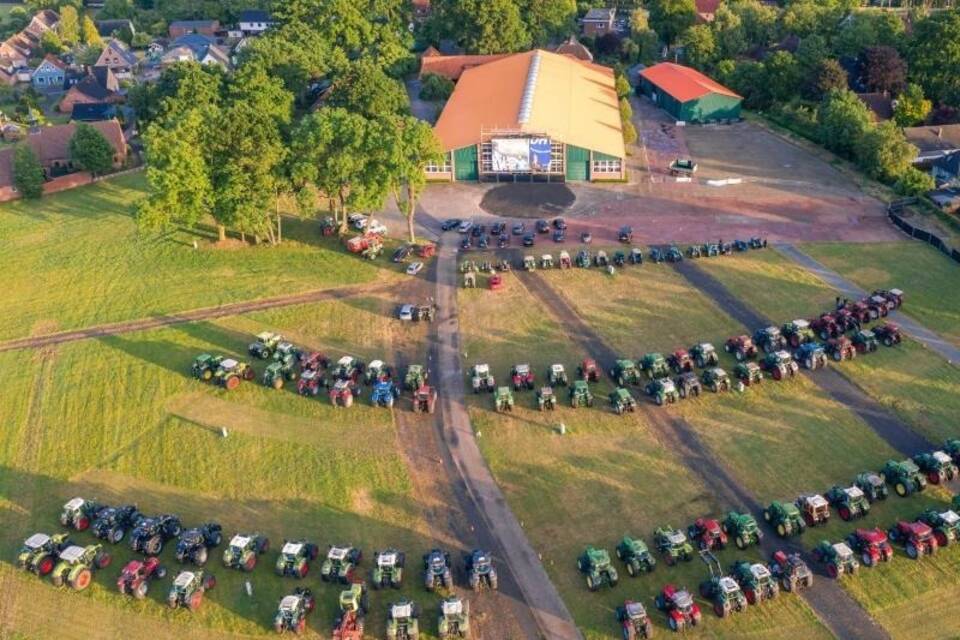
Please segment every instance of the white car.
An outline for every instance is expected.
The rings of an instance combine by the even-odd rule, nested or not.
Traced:
[[[398,308],[397,313],[398,319],[402,321],[413,321],[413,305],[409,304],[404,304]]]
[[[457,230],[459,233],[464,234],[469,232],[473,226],[473,223],[470,221],[464,221],[458,226]]]
[[[420,272],[423,267],[423,262],[413,262],[407,267],[406,272],[409,275],[416,275]]]
[[[367,225],[367,217],[361,214],[353,214],[348,217],[348,221],[355,229],[359,230],[363,230]]]
[[[382,235],[387,235],[387,227],[383,224],[375,220],[371,220],[368,229],[369,232]]]

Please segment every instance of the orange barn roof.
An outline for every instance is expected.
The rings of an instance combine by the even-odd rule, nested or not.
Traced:
[[[465,70],[434,128],[444,150],[458,149],[480,143],[482,129],[499,129],[545,135],[555,140],[621,158],[625,157],[619,106],[612,69],[551,52],[537,50],[510,55],[499,60]]]
[[[716,93],[735,98],[743,98],[737,94],[694,69],[673,63],[659,63],[640,72],[640,76],[646,79],[682,103],[699,98],[711,93]]]

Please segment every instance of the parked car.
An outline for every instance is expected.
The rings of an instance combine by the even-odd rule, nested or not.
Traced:
[[[528,233],[523,236],[523,246],[530,247],[534,246],[535,241],[535,237],[533,233]]]
[[[469,235],[464,235],[462,239],[460,244],[460,248],[465,250],[470,249],[472,245],[471,240]]]
[[[412,263],[407,267],[406,272],[409,275],[417,275],[421,271],[423,267],[423,263],[418,261]]]
[[[491,235],[496,236],[503,234],[506,228],[505,223],[501,222],[495,222],[491,227]]]
[[[538,220],[536,223],[536,231],[539,233],[548,233],[550,228],[549,223],[545,220]]]
[[[565,231],[562,229],[558,229],[554,231],[553,240],[558,243],[565,241]]]
[[[465,234],[469,232],[473,226],[472,222],[468,220],[463,220],[457,228],[457,231],[462,234]]]
[[[455,218],[451,218],[445,220],[441,225],[441,230],[446,231],[457,228],[462,222],[462,220]]]
[[[582,243],[588,244],[592,242],[592,234],[589,232],[582,232],[580,238]]]
[[[399,306],[397,310],[397,316],[399,320],[404,321],[413,321],[413,313],[414,307],[410,304],[404,304]]]
[[[372,233],[383,235],[387,235],[388,230],[386,226],[378,221],[372,220],[368,227],[368,231]]]
[[[410,254],[410,250],[409,246],[401,246],[393,253],[392,260],[393,262],[398,263],[405,261]]]
[[[553,220],[553,225],[555,229],[560,230],[567,230],[567,224],[563,218],[559,217]]]
[[[520,222],[516,223],[512,226],[512,231],[513,235],[521,235],[525,232],[525,227],[524,223]]]

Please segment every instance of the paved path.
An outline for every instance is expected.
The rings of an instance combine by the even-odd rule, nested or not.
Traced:
[[[461,349],[457,305],[457,250],[449,243],[441,243],[438,249],[436,301],[440,311],[435,327],[436,333],[436,357],[444,442],[471,498],[477,504],[488,527],[495,535],[526,602],[532,611],[543,637],[552,640],[583,640],[569,612],[545,571],[540,560],[506,501],[486,464],[475,437],[466,407],[460,358]]]
[[[840,293],[851,298],[861,298],[868,293],[814,259],[791,244],[776,244],[776,249],[810,271]],[[895,310],[889,317],[895,321],[904,331],[929,348],[940,355],[952,364],[960,364],[960,349],[937,334],[906,315]]]

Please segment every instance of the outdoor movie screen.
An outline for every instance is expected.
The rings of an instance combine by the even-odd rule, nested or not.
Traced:
[[[551,144],[548,138],[497,138],[491,140],[491,167],[493,172],[518,172],[545,171],[549,170],[551,157]]]

